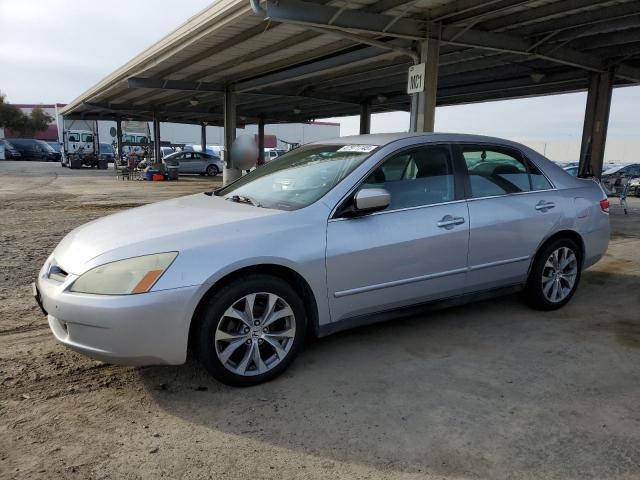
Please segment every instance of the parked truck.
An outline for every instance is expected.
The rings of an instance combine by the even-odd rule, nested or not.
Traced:
[[[62,134],[61,166],[76,169],[84,166],[106,169],[108,166],[107,160],[99,156],[99,141],[97,121],[73,120],[64,120],[64,126]]]

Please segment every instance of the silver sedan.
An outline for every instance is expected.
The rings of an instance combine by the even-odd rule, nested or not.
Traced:
[[[177,166],[180,174],[187,173],[195,173],[203,175],[215,176],[223,171],[224,165],[220,158],[207,153],[195,152],[177,152],[166,156],[162,159],[167,166]]]
[[[266,381],[281,373],[300,351],[307,333],[322,336],[353,326],[394,318],[420,308],[458,304],[522,289],[534,308],[553,310],[567,304],[576,290],[582,271],[597,262],[607,250],[609,235],[608,202],[598,183],[568,175],[559,167],[527,147],[497,138],[446,134],[387,134],[350,137],[310,144],[290,152],[221,189],[128,210],[79,227],[68,234],[47,259],[34,285],[34,294],[46,313],[53,335],[66,346],[97,359],[124,364],[181,364],[190,348],[214,377],[225,383],[245,385]]]

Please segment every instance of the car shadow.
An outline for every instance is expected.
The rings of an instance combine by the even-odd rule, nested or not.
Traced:
[[[601,431],[584,433],[593,408],[601,408],[604,398],[583,400],[570,419],[561,415],[574,400],[564,377],[578,370],[605,371],[615,365],[615,354],[606,353],[611,344],[599,345],[601,334],[582,312],[592,311],[601,282],[628,284],[634,281],[629,275],[587,273],[574,302],[558,312],[537,312],[523,305],[515,295],[359,328],[310,342],[292,366],[281,377],[263,385],[247,388],[227,387],[213,380],[197,362],[190,360],[186,366],[140,368],[139,375],[160,408],[193,424],[321,457],[402,472],[481,477],[508,477],[509,471],[558,474],[583,471],[602,472],[625,438],[607,439]],[[573,456],[571,452],[597,443],[604,446],[587,458]],[[580,342],[594,342],[586,356]],[[583,435],[573,435],[572,430],[577,428]],[[615,323],[615,315],[603,322]],[[601,353],[596,361],[592,352]],[[553,460],[541,462],[549,455]]]

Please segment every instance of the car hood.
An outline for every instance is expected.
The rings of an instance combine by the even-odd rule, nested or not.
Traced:
[[[73,230],[61,241],[54,251],[53,256],[60,267],[72,274],[82,274],[92,260],[111,252],[118,251],[118,258],[105,258],[104,262],[118,259],[173,250],[178,251],[185,246],[185,238],[200,238],[211,234],[210,229],[217,233],[223,227],[264,217],[287,213],[282,211],[255,207],[250,205],[237,203],[200,193],[131,209],[92,221]],[[203,232],[202,237],[198,235],[199,230]],[[196,233],[191,237],[188,233]]]

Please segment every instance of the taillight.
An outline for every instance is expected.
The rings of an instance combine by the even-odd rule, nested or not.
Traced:
[[[608,199],[604,199],[599,202],[600,203],[600,207],[604,213],[609,213],[609,210],[610,204]]]

